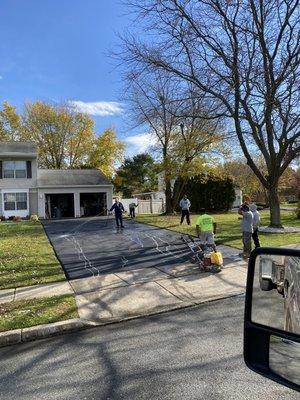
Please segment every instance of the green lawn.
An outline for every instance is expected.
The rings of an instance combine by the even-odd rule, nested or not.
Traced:
[[[78,317],[77,307],[74,296],[70,295],[65,295],[63,296],[54,296],[54,297],[25,300],[0,304],[0,332],[29,327],[37,325],[57,322]]]
[[[280,203],[280,207],[289,208],[296,208],[297,206],[297,202],[295,203],[282,202],[284,203]]]
[[[46,236],[42,225],[38,222],[21,221],[23,222],[0,222],[0,289],[10,288],[62,281],[66,279],[63,271]]]
[[[237,212],[230,212],[226,213],[217,213],[213,215],[217,224],[217,228],[216,243],[227,245],[239,248],[242,248],[240,223]],[[187,225],[185,221],[183,225],[179,225],[180,219],[179,213],[177,216],[149,215],[137,215],[137,221],[150,224],[183,233],[187,233],[192,235],[196,235],[195,225],[196,223],[197,215],[191,215],[191,226]],[[261,234],[259,235],[262,246],[276,247],[281,246],[300,243],[300,233],[287,234]],[[300,227],[300,219],[295,219],[295,212],[282,211],[282,224],[285,226],[295,226]],[[262,220],[261,225],[268,225],[269,221],[269,211],[261,211],[261,218]]]

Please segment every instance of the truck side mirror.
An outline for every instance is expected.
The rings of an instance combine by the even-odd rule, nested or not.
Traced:
[[[249,259],[245,306],[244,335],[244,359],[248,367],[254,371],[266,377],[300,392],[300,250],[272,248],[258,248],[252,252]]]

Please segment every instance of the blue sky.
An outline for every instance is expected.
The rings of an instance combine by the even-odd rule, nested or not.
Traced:
[[[118,33],[129,27],[131,23],[131,19],[125,6],[118,0],[0,0],[0,102],[7,100],[21,110],[24,102],[39,100],[54,102],[69,101],[76,101],[79,108],[90,113],[95,118],[97,131],[101,133],[106,127],[115,126],[120,139],[125,139],[128,145],[127,154],[131,155],[146,148],[148,138],[142,128],[131,132],[125,122],[126,104],[119,104],[122,86],[116,61],[108,57],[109,49],[116,49],[119,43]]]

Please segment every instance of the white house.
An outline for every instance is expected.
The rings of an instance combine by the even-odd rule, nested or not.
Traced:
[[[6,218],[17,216],[24,218],[35,213],[41,218],[55,218],[72,217],[93,216],[106,213],[106,208],[112,204],[113,185],[100,171],[91,169],[75,170],[60,170],[38,169],[37,164],[37,151],[34,144],[27,142],[0,142],[0,215]]]

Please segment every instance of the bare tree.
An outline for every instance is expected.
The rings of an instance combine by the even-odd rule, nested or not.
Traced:
[[[210,150],[211,145],[220,140],[220,135],[215,133],[219,122],[200,118],[203,112],[199,98],[194,97],[192,91],[181,87],[178,81],[159,70],[149,71],[131,72],[126,75],[127,83],[127,93],[126,100],[131,106],[130,118],[134,120],[138,126],[145,125],[149,127],[153,137],[153,148],[159,149],[159,156],[165,180],[166,208],[166,213],[172,213],[179,199],[174,198],[171,185],[172,179],[181,176],[184,187],[185,180],[192,174],[193,161],[198,158],[204,153]],[[181,191],[177,191],[178,196]]]
[[[218,115],[231,119],[234,124],[235,133],[248,164],[268,192],[271,212],[270,222],[271,226],[281,226],[278,187],[279,178],[300,152],[299,74],[300,70],[300,13],[299,0],[137,0],[131,0],[131,4],[147,24],[147,32],[156,33],[154,45],[150,39],[141,44],[137,39],[127,37],[125,41],[127,63],[142,63],[162,70],[194,85],[197,89],[205,94],[207,100],[215,105]],[[263,154],[267,174],[263,173],[255,161],[256,156]]]
[[[166,212],[170,214],[173,210],[171,181],[172,177],[171,157],[170,153],[172,144],[172,137],[178,126],[177,110],[179,107],[175,101],[171,104],[170,99],[173,98],[176,87],[176,83],[165,74],[157,70],[153,74],[136,72],[131,71],[126,77],[128,85],[127,90],[127,99],[130,105],[131,115],[137,126],[148,126],[154,138],[153,145],[159,148],[161,155],[161,161],[162,167],[165,177]]]

